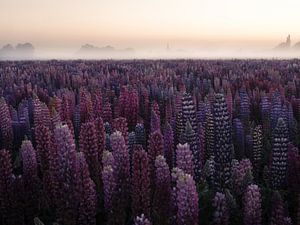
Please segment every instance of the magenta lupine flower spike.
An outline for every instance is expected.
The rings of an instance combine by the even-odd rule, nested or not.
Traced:
[[[106,101],[108,102],[105,102],[103,109],[103,113],[102,118],[103,118],[103,122],[106,122],[111,123],[112,121],[112,113],[111,106],[110,102]]]
[[[97,201],[97,195],[94,182],[93,181],[90,176],[89,169],[83,153],[80,151],[77,155],[77,162],[78,176],[77,185],[78,205],[77,224],[95,225],[96,223]]]
[[[132,212],[134,217],[139,215],[143,213],[144,214],[148,217],[150,216],[150,178],[149,163],[148,156],[145,150],[144,151],[141,146],[141,148],[136,150],[133,154],[132,180]]]
[[[117,217],[116,219],[118,224],[122,224],[125,222],[126,214],[126,208],[129,207],[129,201],[130,173],[130,168],[129,153],[123,137],[120,131],[115,131],[110,137],[112,152],[115,160],[116,184],[116,197],[118,200],[118,204],[116,207],[116,213]]]
[[[21,153],[23,169],[23,178],[25,206],[25,213],[26,218],[28,221],[32,221],[34,217],[38,215],[38,211],[39,189],[39,181],[40,183],[38,176],[37,163],[36,152],[33,147],[30,141],[29,140],[25,140],[22,144],[21,149]]]
[[[106,215],[107,224],[112,225],[110,224],[114,224],[115,212],[115,208],[114,208],[117,201],[116,196],[116,190],[115,167],[115,161],[113,156],[111,152],[110,152],[106,150],[103,153],[103,157],[102,162],[103,166],[102,175],[103,186],[104,200],[104,207]]]
[[[151,225],[151,222],[146,218],[144,214],[140,215],[142,216],[137,216],[134,222],[134,225]]]
[[[177,191],[176,195],[177,209],[178,207],[177,215],[177,224],[194,225],[198,225],[198,212],[199,208],[198,203],[198,194],[196,188],[195,182],[190,174],[183,173],[178,175],[179,176],[177,180],[176,189]]]
[[[2,96],[0,99],[0,138],[1,136],[0,148],[4,148],[8,150],[12,150],[13,144],[13,129],[12,127],[10,114],[8,106],[4,98]]]
[[[187,143],[183,145],[182,144],[178,144],[177,146],[176,155],[176,167],[180,168],[181,169],[186,173],[191,174],[189,175],[194,176],[194,172],[193,157],[192,153],[190,149],[190,147]]]
[[[154,168],[155,160],[158,155],[163,155],[163,145],[164,145],[163,141],[163,137],[160,131],[156,131],[152,133],[151,132],[149,139],[149,147],[148,152],[149,156],[150,172],[151,180],[151,184],[153,184],[154,178]]]
[[[94,121],[90,121],[92,122],[87,122],[82,124],[80,132],[79,143],[80,147],[80,151],[84,153],[89,169],[91,177],[95,183],[97,187],[98,188],[99,188],[101,181],[101,166],[102,152],[101,152],[99,147],[98,146],[98,137],[96,127]]]
[[[95,119],[95,123],[97,134],[98,148],[100,160],[100,163],[102,160],[102,156],[103,152],[105,149],[105,140],[106,140],[104,124],[102,119],[103,118],[99,117]]]
[[[156,113],[152,110],[151,113],[151,132],[160,131],[160,119]]]
[[[261,223],[262,218],[261,217],[262,212],[261,211],[261,196],[259,187],[256,185],[252,184],[248,186],[244,195],[244,211],[243,215],[244,225],[260,225]]]
[[[155,187],[153,201],[153,209],[155,217],[153,220],[155,224],[159,224],[163,225],[168,223],[170,221],[171,211],[170,209],[171,205],[171,176],[168,164],[167,163],[165,158],[161,155],[158,155],[155,161]]]
[[[112,123],[113,132],[118,131],[120,131],[122,135],[124,138],[126,144],[128,144],[128,127],[126,119],[123,117],[117,117],[119,118],[115,118]]]
[[[53,147],[52,142],[52,133],[50,129],[46,126],[42,125],[39,125],[35,127],[35,133],[36,149],[37,159],[38,165],[42,174],[44,175],[49,168],[50,152]]]
[[[169,168],[172,168],[174,164],[175,163],[173,159],[175,158],[174,145],[174,141],[173,132],[172,128],[169,123],[167,123],[164,132],[164,155],[167,161]]]
[[[52,186],[51,190],[55,207],[56,209],[58,220],[64,223],[68,223],[76,218],[76,185],[78,181],[77,166],[77,159],[75,145],[71,132],[67,125],[62,125],[56,127],[54,131],[54,136],[55,140],[56,150],[51,153],[50,169],[51,185]]]
[[[232,187],[236,194],[242,194],[250,183],[251,183],[253,178],[252,175],[252,165],[249,159],[244,159],[238,162],[237,160],[232,160],[236,163],[233,163],[232,168]]]
[[[188,121],[186,125],[185,132],[184,137],[185,135],[185,142],[188,143],[189,146],[192,153],[192,157],[193,163],[194,172],[193,175],[191,174],[194,178],[197,183],[200,179],[200,176],[202,168],[201,161],[201,157],[199,149],[199,138],[198,138],[189,121]]]
[[[214,197],[212,201],[212,204],[214,208],[213,219],[213,224],[216,225],[228,225],[229,223],[229,206],[228,206],[225,194],[218,192],[217,192]]]

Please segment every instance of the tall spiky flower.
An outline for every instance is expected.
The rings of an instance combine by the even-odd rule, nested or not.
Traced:
[[[119,202],[116,208],[116,214],[114,214],[119,216],[116,220],[118,224],[124,224],[126,217],[126,210],[129,205],[128,203],[130,179],[130,168],[129,155],[127,147],[125,143],[124,137],[122,135],[120,131],[115,131],[110,137],[111,144],[113,155],[115,160],[116,182],[116,195]]]
[[[42,125],[37,125],[39,126],[35,127],[35,137],[36,145],[37,161],[39,166],[42,173],[43,175],[49,168],[49,156],[52,146],[53,148],[52,141],[52,133],[50,129],[46,126]]]
[[[5,99],[2,97],[0,99],[0,122],[1,120],[0,127],[0,132],[1,142],[0,147],[4,148],[8,150],[12,150],[13,144],[13,129],[12,127],[10,114],[8,106],[6,103]]]
[[[177,178],[176,191],[177,189],[176,198],[176,202],[178,210],[177,213],[177,224],[194,225],[198,225],[198,194],[196,188],[195,182],[192,177],[191,175],[184,173],[180,173],[178,179]]]
[[[152,110],[151,113],[151,122],[150,120],[151,124],[150,122],[151,128],[151,132],[160,131],[160,119],[158,115],[156,114],[154,110]]]
[[[20,212],[17,207],[17,202],[21,200],[17,198],[17,191],[22,191],[20,190],[15,190],[14,177],[13,178],[11,157],[8,150],[2,149],[0,152],[0,203],[1,215],[3,224],[20,225],[24,224],[23,217],[23,216]]]
[[[79,144],[80,146],[80,151],[84,153],[89,169],[91,177],[95,183],[98,188],[99,188],[101,181],[101,165],[102,153],[99,148],[98,145],[98,137],[96,127],[94,121],[90,122],[87,122],[82,124],[80,134]]]
[[[253,131],[253,151],[252,155],[254,174],[255,178],[258,179],[260,170],[261,169],[263,148],[263,143],[262,127],[263,126],[259,125],[255,127]]]
[[[214,208],[213,219],[213,224],[216,225],[228,225],[229,223],[229,206],[228,206],[225,194],[218,192],[217,191],[212,201],[212,204]]]
[[[103,152],[105,149],[105,141],[106,139],[104,125],[103,121],[101,117],[99,117],[95,119],[95,123],[97,134],[98,146],[99,156],[103,157],[102,156]],[[100,158],[100,163],[102,159],[103,158]]]
[[[144,214],[140,215],[142,216],[138,216],[135,218],[134,225],[151,225],[151,222],[146,218]]]
[[[138,123],[135,127],[135,128],[136,144],[144,146],[143,147],[144,149],[146,146],[146,137],[144,125],[140,123]]]
[[[57,216],[59,220],[66,224],[71,224],[75,222],[76,214],[76,187],[78,175],[76,166],[77,159],[75,145],[74,140],[70,131],[67,125],[63,125],[55,127],[54,134],[56,149],[52,150],[50,158],[50,181],[52,196],[53,196],[52,200],[56,209]]]
[[[204,166],[203,173],[204,176],[209,186],[209,187],[213,189],[215,184],[215,176],[214,178],[215,170],[215,163],[213,155],[210,159],[206,160],[206,162]]]
[[[282,108],[281,99],[280,95],[278,91],[277,91],[273,94],[272,99],[271,106],[270,117],[271,129],[274,130],[276,128],[278,120],[280,117],[282,113]]]
[[[148,156],[146,152],[146,151],[142,149],[142,148],[134,152],[133,156],[132,189],[132,212],[134,217],[139,215],[143,213],[144,214],[148,217],[150,216],[150,188],[149,165]]]
[[[194,173],[192,174],[196,181],[197,183],[199,180],[202,167],[201,162],[201,156],[199,150],[199,140],[197,137],[197,135],[193,129],[189,121],[188,121],[186,125],[185,132],[184,137],[185,135],[185,142],[189,144],[193,157],[192,156]]]
[[[237,151],[235,151],[235,154],[238,159],[241,159],[245,157],[245,133],[243,124],[240,119],[237,118],[233,120],[233,124],[234,136],[235,149],[237,149]]]
[[[253,184],[248,186],[244,195],[244,210],[243,214],[244,218],[244,225],[260,225],[261,223],[262,218],[261,217],[262,212],[261,211],[261,196],[259,187],[256,185]]]
[[[196,135],[198,135],[197,139],[198,137],[197,145],[198,143],[198,148],[200,160],[200,164],[203,168],[203,166],[205,162],[205,132],[204,128],[201,123],[199,123],[198,128],[198,134]]]
[[[248,131],[249,126],[250,112],[250,102],[249,97],[245,88],[244,86],[240,91],[240,96],[241,100],[240,105],[240,117],[246,131]]]
[[[114,224],[114,220],[116,216],[114,215],[115,211],[116,201],[117,200],[115,195],[116,191],[115,167],[115,163],[114,158],[112,153],[106,150],[103,153],[103,158],[102,162],[103,166],[102,175],[103,184],[104,200],[104,207],[106,215],[107,223],[109,225]]]
[[[164,145],[163,141],[163,137],[160,131],[156,131],[152,133],[151,132],[149,139],[149,147],[148,151],[149,157],[150,170],[151,184],[153,184],[154,178],[155,164],[155,160],[158,155],[163,155],[163,145]]]
[[[36,97],[33,101],[34,107],[34,124],[35,126],[42,125],[46,126],[50,128],[51,126],[51,121],[50,112],[46,104],[42,102]]]
[[[77,164],[78,176],[77,185],[78,205],[77,224],[95,225],[96,223],[97,200],[97,195],[94,182],[93,181],[90,176],[89,169],[83,153],[79,152],[77,155]]]
[[[39,182],[37,166],[36,152],[33,147],[30,141],[26,140],[22,142],[21,151],[23,170],[23,178],[25,205],[25,210],[26,220],[28,221],[32,221],[34,217],[38,215],[39,186],[40,180]]]
[[[154,215],[157,215],[154,219],[155,224],[162,224],[160,225],[168,224],[171,214],[170,215],[171,197],[171,180],[170,171],[167,163],[165,158],[161,155],[156,157],[155,164],[155,189],[153,201],[153,207]]]
[[[177,145],[176,154],[176,167],[180,168],[181,169],[186,173],[191,174],[189,175],[194,176],[194,169],[193,158],[192,153],[190,149],[190,145],[186,143],[185,145],[179,144]]]
[[[102,96],[100,91],[94,91],[91,97],[92,97],[93,110],[95,118],[100,117],[102,112]]]
[[[182,145],[184,141],[184,132],[185,124],[183,122],[183,118],[182,113],[183,112],[179,111],[176,116],[176,139],[175,144],[181,143]]]
[[[175,155],[174,148],[174,143],[173,132],[172,128],[169,123],[167,123],[164,132],[164,155],[170,168],[172,168],[174,163],[173,160]]]
[[[210,109],[209,108],[206,115],[205,130],[205,159],[207,160],[212,156],[214,155],[215,142],[214,125],[214,120],[213,115]]]
[[[270,129],[270,107],[271,105],[267,97],[265,96],[264,95],[261,99],[260,106],[260,112],[262,120],[263,132],[264,134],[268,134],[268,133]]]
[[[112,113],[111,106],[110,102],[106,101],[108,102],[105,102],[103,109],[103,115],[102,113],[103,122],[106,122],[111,123],[112,121]]]
[[[121,132],[123,137],[124,137],[125,143],[128,144],[128,127],[126,119],[123,117],[119,117],[114,119],[112,124],[113,132],[118,131],[120,131]]]
[[[289,144],[288,149],[288,182],[288,186],[290,190],[296,193],[300,190],[300,155],[298,152],[298,148],[295,147],[291,144]]]
[[[271,173],[271,184],[274,189],[279,189],[283,187],[286,183],[287,166],[287,162],[288,140],[288,131],[285,123],[283,119],[279,117],[277,125],[273,133],[272,142],[272,152]]]
[[[136,143],[136,139],[135,134],[134,132],[130,132],[128,138],[128,148],[130,160],[130,174],[132,174],[132,168],[133,154],[135,149]]]
[[[195,133],[196,131],[197,133],[197,127],[196,112],[194,103],[191,95],[187,93],[184,93],[182,99],[182,110],[183,120],[183,124],[186,125],[188,121],[190,122],[191,126]]]
[[[232,147],[231,132],[230,119],[225,100],[223,94],[216,94],[215,99],[213,110],[214,116],[214,127],[216,132],[215,135],[215,149],[214,153],[215,157],[215,167],[216,189],[222,189],[228,187],[230,182],[230,178],[231,174],[230,175],[232,155],[233,150]]]
[[[271,201],[272,201],[272,207],[271,212],[270,225],[280,225],[285,224],[284,221],[284,205],[283,200],[279,192],[277,191],[276,190],[273,194]]]
[[[236,193],[237,194],[242,194],[250,183],[251,183],[253,179],[252,172],[252,165],[249,159],[244,159],[238,162],[237,160],[233,160],[232,171],[232,185],[233,189]]]

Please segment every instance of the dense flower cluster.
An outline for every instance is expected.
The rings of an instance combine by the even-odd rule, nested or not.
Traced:
[[[277,225],[300,224],[300,125],[300,60],[157,60],[55,61],[2,61],[0,65],[0,224],[11,225],[51,224],[78,225],[195,225],[224,224],[241,225]]]

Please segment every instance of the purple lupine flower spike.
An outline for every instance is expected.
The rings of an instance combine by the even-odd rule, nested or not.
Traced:
[[[143,213],[144,214],[148,217],[150,216],[150,178],[149,163],[148,156],[145,150],[144,151],[141,146],[141,148],[135,151],[133,155],[132,178],[132,212],[134,217],[139,215]]]
[[[177,146],[176,155],[176,166],[181,169],[186,173],[191,174],[189,175],[194,176],[194,169],[193,158],[192,153],[190,149],[190,147],[187,143],[183,145],[182,144],[178,144]]]
[[[153,207],[154,215],[158,215],[152,220],[157,224],[167,224],[170,220],[171,213],[170,209],[171,205],[171,176],[168,164],[167,165],[166,159],[162,156],[160,155],[156,157],[155,164],[155,187],[153,199]]]
[[[90,176],[89,169],[83,153],[79,152],[77,156],[77,161],[78,159],[77,165],[78,173],[77,194],[79,198],[78,199],[78,215],[77,222],[78,224],[95,225],[96,223],[97,202],[97,198],[96,187],[93,181]]]
[[[262,222],[261,213],[262,215],[261,206],[261,196],[259,187],[256,185],[253,184],[248,186],[244,195],[244,214],[243,212],[244,220],[244,225],[260,225]]]
[[[285,123],[283,119],[279,117],[277,125],[273,133],[272,144],[272,151],[271,174],[270,173],[271,181],[271,186],[275,189],[279,189],[284,187],[286,183],[287,166],[287,162],[288,144],[289,139],[288,138],[288,131]]]
[[[212,204],[215,210],[213,214],[213,224],[216,225],[228,225],[229,223],[229,206],[228,206],[225,194],[218,192],[217,192],[214,197],[212,201]]]
[[[199,208],[198,203],[198,194],[196,188],[195,182],[190,174],[183,173],[178,175],[179,176],[177,180],[176,189],[177,190],[176,197],[178,211],[177,212],[177,224],[193,225],[197,225],[198,223],[198,212]]]
[[[37,160],[36,156],[36,152],[31,143],[29,140],[24,140],[21,147],[21,151],[23,170],[23,179],[25,204],[26,204],[25,210],[26,218],[28,221],[32,221],[34,217],[38,215],[39,191],[39,185],[40,181],[38,177]]]
[[[129,207],[129,197],[130,191],[129,193],[130,183],[130,167],[129,154],[127,146],[121,132],[116,130],[110,137],[111,146],[113,155],[115,160],[116,185],[116,198],[118,199],[118,203],[115,209],[116,209],[115,215],[117,216],[116,221],[117,223],[122,224],[125,222],[126,216],[126,208]]]

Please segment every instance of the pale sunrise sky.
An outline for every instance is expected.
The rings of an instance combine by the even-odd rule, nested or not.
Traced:
[[[0,0],[0,46],[9,43],[14,45],[20,42],[31,42],[34,46],[44,48],[77,48],[86,43],[102,46],[110,44],[119,48],[131,47],[136,48],[159,46],[165,47],[167,43],[178,48],[215,45],[220,46],[262,46],[269,47],[285,40],[287,35],[291,33],[292,43],[300,41],[300,0],[294,0]]]

